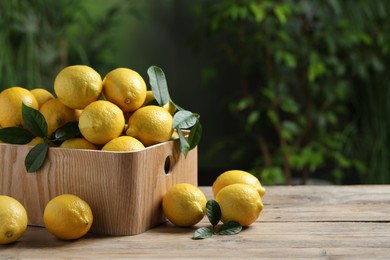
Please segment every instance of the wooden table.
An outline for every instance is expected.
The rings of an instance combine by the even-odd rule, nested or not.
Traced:
[[[118,237],[89,234],[81,239],[70,242],[56,239],[43,228],[37,227],[29,227],[19,242],[11,245],[0,245],[0,259],[39,258],[81,258],[103,258],[107,259],[124,258],[250,258],[261,258],[300,259],[305,258],[328,259],[390,259],[390,185],[384,186],[285,186],[267,187],[267,193],[263,199],[265,207],[258,221],[236,235],[224,236],[214,236],[208,239],[200,240],[193,240],[192,235],[196,228],[209,225],[206,218],[194,228],[179,228],[167,223],[139,235]],[[208,198],[212,198],[210,187],[202,187]]]

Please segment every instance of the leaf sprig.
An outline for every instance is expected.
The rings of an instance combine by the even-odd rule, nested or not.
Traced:
[[[169,102],[176,107],[177,111],[173,117],[173,129],[177,130],[179,136],[181,152],[186,156],[190,150],[196,147],[200,141],[202,133],[202,128],[200,122],[200,115],[184,109],[172,101],[168,90],[168,86],[166,78],[164,73],[162,69],[156,66],[151,66],[147,71],[152,91],[157,103],[161,106],[165,105]],[[187,130],[191,129],[187,139],[182,130]]]
[[[233,221],[229,221],[219,226],[218,225],[221,219],[221,210],[219,205],[217,201],[213,200],[208,200],[206,204],[206,214],[212,227],[203,227],[199,228],[195,231],[193,235],[193,239],[203,239],[208,238],[215,234],[218,235],[229,235],[238,234],[242,230],[242,226],[237,222]]]
[[[80,135],[80,132],[78,128],[78,122],[70,122],[57,129],[51,137],[47,137],[48,131],[47,123],[43,115],[37,110],[22,103],[22,115],[26,128],[18,127],[9,127],[0,129],[0,139],[7,143],[14,144],[26,144],[36,137],[40,137],[45,141],[36,145],[27,153],[25,160],[25,167],[27,172],[36,172],[43,164],[47,156],[49,150],[50,144],[60,142]]]

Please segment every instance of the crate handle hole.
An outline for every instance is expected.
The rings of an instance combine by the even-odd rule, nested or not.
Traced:
[[[168,175],[171,171],[171,157],[169,156],[167,156],[165,160],[164,166],[164,170],[165,174],[167,174]]]

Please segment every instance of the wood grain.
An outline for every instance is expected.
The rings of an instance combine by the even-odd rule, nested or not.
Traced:
[[[170,141],[135,152],[126,153],[55,148],[50,148],[47,159],[43,167],[35,173],[26,173],[23,160],[31,147],[19,145],[0,144],[0,194],[5,194],[16,198],[26,207],[31,225],[44,226],[42,217],[45,206],[50,199],[60,194],[69,193],[77,195],[84,199],[91,206],[94,216],[94,221],[91,230],[97,233],[116,235],[132,235],[141,233],[165,221],[161,206],[162,197],[168,188],[174,184],[184,182],[197,184],[197,148],[191,150],[185,159],[180,152],[178,142]]]
[[[259,219],[239,234],[231,236],[216,236],[203,240],[192,240],[192,235],[196,228],[209,226],[207,217],[194,227],[188,228],[178,228],[167,222],[139,235],[129,236],[109,236],[90,233],[84,238],[72,242],[57,240],[43,228],[30,227],[20,241],[12,245],[0,247],[0,259],[17,259],[21,258],[38,259],[48,258],[87,259],[113,259],[150,258],[169,259],[173,258],[252,259],[389,259],[390,247],[390,214],[386,214],[390,206],[390,185],[384,186],[313,186],[267,187],[267,193],[264,198],[265,207]],[[212,198],[211,187],[201,187],[208,198]],[[326,209],[321,211],[321,205]],[[351,211],[359,214],[355,216]]]

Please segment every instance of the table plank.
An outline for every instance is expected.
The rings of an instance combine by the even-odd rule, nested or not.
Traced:
[[[267,187],[267,193],[263,200],[265,205],[265,209],[261,217],[265,221],[291,221],[295,222],[300,221],[379,221],[386,222],[390,221],[390,185],[367,186],[363,185],[349,186],[299,186]]]
[[[16,244],[0,246],[0,259],[12,259],[27,258],[31,259],[54,258],[79,258],[108,259],[137,258],[141,257],[152,258],[249,258],[276,259],[387,259],[390,252],[390,214],[385,215],[388,211],[390,200],[389,192],[390,186],[296,186],[286,187],[267,187],[267,193],[264,199],[265,209],[258,220],[239,234],[231,236],[216,236],[203,240],[192,240],[192,235],[196,228],[209,225],[206,217],[194,227],[188,228],[178,228],[168,222],[139,235],[131,236],[109,236],[90,234],[79,240],[70,242],[56,239],[43,228],[37,227],[29,227],[23,237]],[[212,198],[210,187],[202,187],[208,198]]]

